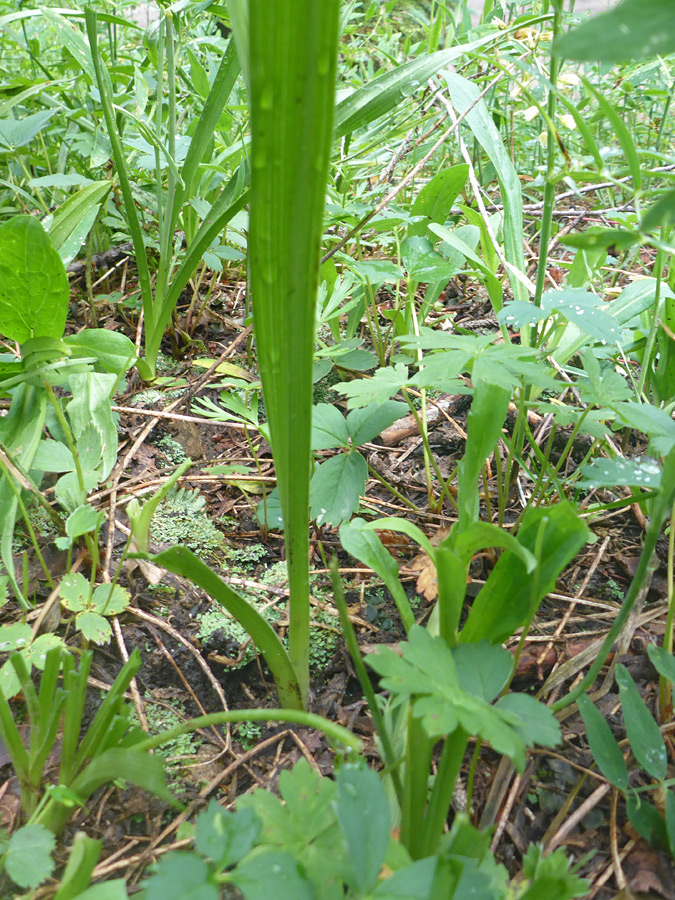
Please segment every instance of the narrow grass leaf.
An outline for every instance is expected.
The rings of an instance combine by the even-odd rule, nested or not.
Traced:
[[[445,72],[444,77],[454,103],[460,114],[474,104],[473,108],[468,112],[465,120],[476,138],[492,162],[498,177],[504,204],[504,249],[506,260],[521,274],[526,271],[522,241],[523,231],[522,196],[518,175],[494,123],[489,109],[484,100],[478,100],[480,93],[478,86],[455,73]],[[514,300],[528,300],[528,290],[518,277],[510,277]]]

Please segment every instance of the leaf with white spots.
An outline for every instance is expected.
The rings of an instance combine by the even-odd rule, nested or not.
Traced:
[[[581,485],[594,488],[610,488],[620,486],[640,487],[651,490],[659,489],[661,478],[661,468],[656,461],[648,457],[633,459],[596,459],[589,465],[582,467]]]

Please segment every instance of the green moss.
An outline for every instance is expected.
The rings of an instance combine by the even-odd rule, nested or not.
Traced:
[[[193,758],[196,751],[202,742],[195,734],[189,733],[180,736],[158,747],[154,752],[166,760],[167,775],[170,784],[176,793],[180,793],[182,782],[181,772],[182,758]],[[145,712],[148,725],[148,733],[153,736],[181,724],[185,721],[184,710],[181,704],[175,703],[175,709],[154,703],[148,703],[145,707]],[[136,711],[132,710],[129,716],[130,723],[140,726]]]
[[[205,499],[196,491],[188,491],[181,489],[168,497],[160,506],[152,521],[151,532],[154,539],[171,544],[182,544],[197,553],[205,553],[223,549],[224,540],[223,536],[210,519],[205,508]]]
[[[156,442],[156,446],[161,449],[170,462],[177,465],[185,461],[187,456],[182,445],[177,441],[168,435],[165,435]]]

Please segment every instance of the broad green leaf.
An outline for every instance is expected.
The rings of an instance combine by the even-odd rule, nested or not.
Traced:
[[[478,480],[481,470],[499,439],[511,397],[511,391],[475,379],[475,388],[473,401],[467,420],[467,438],[464,456],[458,465],[458,483],[459,531],[465,530],[477,519],[479,503]]]
[[[340,409],[329,404],[319,404],[313,407],[312,422],[312,436],[311,445],[313,450],[347,447],[349,443],[349,434],[345,418]]]
[[[368,281],[373,286],[377,285],[378,287],[385,283],[394,284],[403,279],[404,275],[403,270],[391,260],[381,259],[366,259],[364,260],[352,260],[350,263],[350,269],[359,275],[364,281]]]
[[[368,664],[382,676],[382,685],[393,693],[394,698],[408,698],[413,700],[413,709],[430,738],[435,738],[450,734],[460,726],[468,735],[480,737],[490,743],[495,751],[508,756],[520,771],[524,765],[526,740],[522,735],[528,735],[528,722],[517,707],[515,712],[491,706],[478,696],[466,690],[460,685],[452,653],[442,638],[431,636],[425,628],[413,626],[409,634],[409,641],[401,643],[401,657],[388,648],[368,657]],[[546,728],[541,733],[548,739],[550,729]]]
[[[596,16],[559,38],[553,47],[557,55],[576,60],[598,60],[604,62],[618,62],[666,55],[675,52],[675,34],[673,30],[673,10],[669,0],[623,0],[615,8]]]
[[[105,617],[96,612],[85,610],[77,614],[75,623],[77,628],[87,640],[99,645],[108,644],[112,637],[112,630],[109,622]]]
[[[457,266],[435,251],[428,237],[413,236],[405,239],[401,245],[401,254],[409,279],[418,282],[428,282],[442,281],[446,282],[458,271]]]
[[[371,895],[377,900],[427,900],[430,896],[437,863],[437,856],[419,860],[394,871],[389,877],[381,879]]]
[[[582,478],[578,484],[593,488],[604,487],[628,486],[641,487],[651,490],[657,490],[660,484],[661,476],[661,467],[656,461],[648,457],[631,459],[609,459],[599,458],[582,468]]]
[[[513,666],[513,659],[510,653],[500,646],[482,641],[474,644],[460,644],[452,650],[458,679],[463,689],[468,691],[488,703],[494,701],[509,679]]]
[[[87,504],[79,507],[70,514],[66,521],[66,533],[70,538],[75,538],[93,531],[99,527],[103,519],[103,514]]]
[[[576,324],[578,328],[602,344],[613,344],[621,338],[621,330],[613,316],[599,307],[599,298],[594,294],[581,290],[568,289],[561,291],[549,291],[544,294],[542,300],[542,308],[550,313],[558,312]]]
[[[145,900],[218,900],[220,893],[219,889],[210,879],[210,873],[206,862],[189,851],[174,851],[162,857],[157,865],[156,870],[144,883],[145,893]]]
[[[33,337],[49,337],[60,338],[64,331],[69,295],[68,282],[64,266],[40,223],[34,217],[19,215],[10,219],[0,226],[0,330],[5,338],[22,343]]]
[[[399,572],[398,567],[391,554],[387,551],[379,538],[363,519],[356,518],[349,522],[344,522],[340,527],[340,540],[344,550],[373,570],[383,581],[394,599],[406,630],[408,632],[415,620],[406,594],[399,580]]]
[[[20,118],[10,117],[0,119],[0,155],[4,152],[12,152],[18,148],[26,145],[32,141],[36,136],[48,123],[55,114],[57,110],[45,110]]]
[[[126,879],[120,878],[96,884],[77,894],[77,900],[128,900],[128,894],[126,888]],[[53,900],[59,900],[58,895]],[[168,900],[165,895],[164,900]]]
[[[666,226],[675,224],[675,189],[671,189],[662,196],[647,210],[643,216],[641,224],[641,230],[647,234],[660,226]]]
[[[509,693],[500,698],[495,704],[495,708],[510,714],[515,718],[511,720],[511,725],[525,743],[530,746],[536,743],[544,746],[553,747],[561,742],[561,732],[559,723],[550,709],[530,695],[521,693]]]
[[[346,453],[340,453],[317,466],[310,483],[310,509],[312,518],[320,525],[326,523],[336,526],[348,519],[358,509],[360,498],[364,493],[368,473],[366,461],[360,453],[354,451]]]
[[[348,397],[347,404],[350,409],[364,407],[373,403],[383,403],[389,400],[409,382],[408,369],[403,363],[398,363],[392,367],[379,368],[372,378],[355,380],[336,384],[333,388]]]
[[[587,737],[591,751],[600,771],[615,787],[624,792],[628,790],[628,769],[621,750],[605,718],[589,698],[587,694],[582,694],[578,699],[578,708],[584,722]]]
[[[660,675],[674,683],[675,683],[675,657],[664,648],[650,643],[647,648],[648,655],[650,660]]]
[[[21,622],[10,625],[4,625],[0,627],[0,653],[6,653],[18,649],[22,649],[28,646],[32,637],[32,628],[27,624]]]
[[[34,666],[39,670],[44,670],[47,660],[47,655],[49,651],[55,648],[64,646],[63,639],[54,633],[46,633],[37,636],[32,642],[25,652],[25,658],[28,664]]]
[[[87,458],[89,465],[83,464],[85,469],[96,468],[98,478],[101,482],[109,475],[117,459],[118,435],[111,408],[111,395],[117,383],[116,375],[108,373],[87,372],[70,376],[69,381],[73,396],[66,408],[67,416],[78,444],[79,453]],[[91,440],[95,440],[94,446],[101,449],[92,449]],[[91,450],[90,455],[87,449],[88,445]]]
[[[96,358],[104,371],[117,375],[127,370],[136,358],[136,349],[133,343],[127,336],[120,332],[114,332],[107,329],[85,329],[64,338],[64,343],[72,349],[74,357],[83,356]]]
[[[78,254],[96,220],[103,202],[112,188],[112,181],[103,181],[90,184],[69,197],[54,213],[49,229],[49,236],[64,265],[68,265]]]
[[[651,404],[630,401],[615,403],[613,406],[621,420],[628,426],[644,433],[650,438],[650,448],[661,454],[668,454],[675,443],[675,423],[669,414],[664,410]]]
[[[635,831],[651,845],[666,852],[669,847],[666,822],[663,817],[657,810],[646,798],[645,793],[637,794],[629,793],[626,797],[626,810],[629,820]]]
[[[435,175],[420,191],[413,204],[411,211],[412,216],[424,216],[424,221],[408,225],[408,237],[415,236],[428,236],[428,222],[444,225],[450,213],[452,205],[464,186],[467,180],[469,168],[467,164],[460,164],[444,169]]]
[[[633,679],[624,665],[618,664],[616,668],[616,680],[618,684],[626,731],[631,749],[638,763],[648,774],[657,779],[662,779],[666,776],[668,758],[664,740],[657,724],[640,695]]]
[[[238,811],[253,809],[263,824],[263,831],[259,843],[290,852],[314,885],[317,896],[331,900],[339,900],[344,894],[342,880],[348,868],[345,856],[344,842],[336,812],[337,785],[334,781],[318,776],[303,758],[290,770],[284,770],[279,778],[281,799],[265,790],[258,790],[239,800]]]
[[[347,417],[347,426],[352,443],[356,447],[374,439],[383,431],[388,428],[401,418],[409,413],[409,408],[407,404],[396,401],[387,401],[381,404],[373,404],[364,408],[352,410]]]
[[[98,611],[101,615],[110,616],[117,615],[124,611],[129,605],[131,601],[131,597],[128,590],[118,584],[114,585],[105,583],[97,586],[93,593],[91,603],[92,609]]]
[[[315,893],[310,882],[305,879],[301,873],[298,865],[290,854],[272,850],[267,850],[257,854],[239,865],[232,876],[232,880],[244,894],[247,900],[269,900],[271,887],[276,900],[315,900]]]
[[[70,449],[63,443],[50,439],[45,439],[40,442],[38,449],[33,460],[33,468],[39,471],[60,473],[74,471],[76,467],[73,455]]]
[[[249,0],[251,143],[251,193],[249,243],[249,282],[255,305],[254,321],[259,363],[283,516],[289,573],[290,611],[289,652],[305,699],[308,691],[309,639],[309,475],[310,471],[313,355],[323,213],[332,141],[340,1],[297,0],[290,5],[284,0]]]
[[[5,860],[5,867],[8,874],[22,888],[36,888],[50,876],[55,866],[51,853],[55,846],[55,836],[51,831],[39,824],[29,824],[16,831],[10,839]]]
[[[376,885],[389,843],[390,821],[389,801],[379,775],[363,762],[358,765],[350,764],[341,766],[337,774],[338,793],[337,812],[347,845],[349,861],[356,884],[363,893],[372,890]]]
[[[504,552],[474,602],[460,637],[462,642],[473,642],[485,639],[493,643],[502,643],[531,618],[544,596],[553,589],[558,576],[591,536],[588,526],[577,514],[572,503],[564,501],[552,507],[529,509],[526,513],[517,536],[520,543],[533,554],[538,543],[540,527],[545,528],[541,545],[541,559],[537,571],[528,573],[525,564],[510,551]]]
[[[237,863],[251,851],[258,840],[261,830],[260,820],[252,809],[240,809],[236,813],[223,808],[216,800],[211,800],[207,809],[198,816],[196,827],[195,848],[200,854],[211,859],[220,867],[226,868]]]
[[[68,573],[63,576],[60,587],[60,593],[64,606],[71,611],[80,611],[85,608],[89,598],[90,592],[89,581],[79,572],[77,573]]]

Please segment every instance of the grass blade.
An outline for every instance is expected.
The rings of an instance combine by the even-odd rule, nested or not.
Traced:
[[[297,0],[290,4],[281,0],[249,0],[252,152],[251,219],[249,241],[250,274],[260,368],[285,527],[290,596],[290,656],[305,699],[308,691],[309,628],[309,488],[314,328],[323,206],[332,141],[339,0]]]

